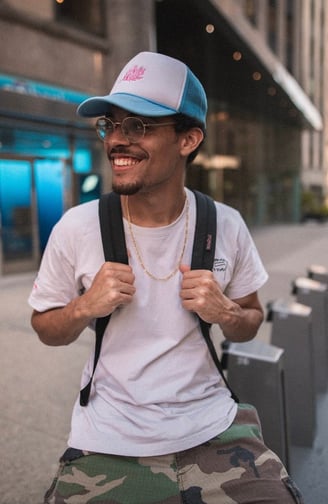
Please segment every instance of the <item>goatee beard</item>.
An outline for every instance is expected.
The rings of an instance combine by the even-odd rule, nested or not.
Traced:
[[[137,183],[123,185],[125,184],[119,184],[113,183],[112,186],[112,190],[116,193],[120,195],[127,195],[125,196],[133,195],[139,192],[142,187],[142,185]]]

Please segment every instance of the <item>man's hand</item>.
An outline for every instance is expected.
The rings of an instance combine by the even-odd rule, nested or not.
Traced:
[[[130,266],[118,263],[106,262],[100,269],[96,275],[89,289],[82,295],[77,297],[65,306],[42,312],[33,311],[31,322],[32,326],[39,336],[40,340],[49,345],[66,345],[76,340],[81,333],[89,324],[94,319],[105,316],[110,314],[119,306],[125,305],[131,302],[135,292],[134,281],[134,275]]]
[[[180,271],[183,275],[182,279],[180,295],[183,307],[187,310],[195,313],[205,321],[212,324],[216,323],[220,325],[225,337],[231,340],[240,342],[250,340],[256,335],[257,331],[263,320],[263,311],[256,292],[239,299],[232,300],[223,294],[222,290],[211,271],[205,270],[191,270],[189,266],[185,265],[180,265]]]
[[[181,265],[180,270],[183,275],[180,294],[184,308],[188,310],[196,313],[205,321],[209,323],[218,323],[220,318],[220,314],[225,311],[228,299],[223,294],[219,285],[215,279],[212,272],[208,270],[191,270],[189,266]]]
[[[125,264],[110,262],[105,262],[94,278],[91,286],[80,299],[80,309],[91,319],[103,317],[113,312],[118,307],[130,303],[135,292],[134,282],[135,278],[130,266]]]

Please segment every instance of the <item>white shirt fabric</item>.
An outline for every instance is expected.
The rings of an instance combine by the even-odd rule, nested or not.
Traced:
[[[127,224],[124,222],[130,264],[134,272],[136,291],[133,302],[115,311],[106,330],[99,359],[93,380],[89,403],[86,407],[81,407],[77,398],[73,411],[69,446],[96,452],[128,456],[154,456],[181,451],[203,443],[227,429],[233,421],[237,408],[215,366],[199,328],[196,316],[183,308],[179,295],[181,280],[180,271],[167,281],[154,280],[145,273],[137,258]],[[104,261],[98,217],[98,200],[69,209],[53,229],[29,301],[34,309],[41,312],[57,307],[64,306],[90,286],[95,275]],[[217,240],[213,272],[224,293],[232,299],[241,298],[259,289],[267,281],[267,276],[247,227],[237,210],[217,202]],[[133,225],[133,231],[146,268],[157,277],[165,276],[175,269],[182,249],[186,220],[186,206],[176,222],[164,227],[145,228]],[[194,193],[186,189],[189,205],[189,233],[183,263],[190,266],[196,213]],[[91,355],[82,373],[81,388],[88,383],[93,368],[93,355]]]

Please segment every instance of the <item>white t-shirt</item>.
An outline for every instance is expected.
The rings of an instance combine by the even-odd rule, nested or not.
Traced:
[[[78,397],[73,410],[69,446],[96,452],[129,456],[152,456],[181,451],[203,443],[227,429],[234,419],[237,407],[218,372],[214,364],[200,330],[196,316],[183,308],[179,295],[181,280],[180,271],[167,281],[154,280],[145,274],[137,258],[127,224],[124,222],[130,264],[134,271],[136,291],[133,302],[115,311],[106,330],[99,359],[93,380],[89,404],[81,408]],[[64,306],[91,285],[92,280],[104,261],[98,217],[98,200],[69,209],[53,229],[29,301],[30,305],[38,311]],[[258,290],[267,281],[267,275],[245,224],[237,210],[217,202],[217,240],[213,272],[225,294],[232,299],[240,298]],[[181,253],[185,230],[186,208],[175,222],[165,227],[146,228],[132,225],[145,267],[158,277],[164,277],[174,270]],[[189,205],[189,231],[183,263],[190,265],[196,212],[194,195],[186,189]],[[93,368],[93,356],[91,354],[82,374],[81,388],[88,383]]]

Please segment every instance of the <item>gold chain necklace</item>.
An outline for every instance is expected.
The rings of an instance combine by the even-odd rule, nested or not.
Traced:
[[[166,281],[173,277],[178,271],[183,258],[186,247],[189,229],[189,203],[187,195],[186,197],[186,211],[185,228],[184,239],[182,249],[177,265],[173,271],[167,275],[163,277],[158,277],[151,273],[146,267],[143,261],[142,256],[136,241],[132,228],[128,202],[128,195],[126,201],[126,211],[129,230],[135,251],[140,265],[144,271],[148,276],[154,280],[161,281]]]

